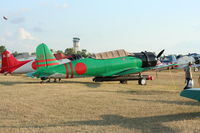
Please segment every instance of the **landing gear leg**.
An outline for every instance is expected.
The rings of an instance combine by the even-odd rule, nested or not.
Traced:
[[[41,79],[41,82],[39,83],[43,83],[47,78],[43,77],[39,78]]]
[[[50,83],[51,81],[50,77],[49,80],[46,82]]]
[[[57,79],[55,77],[54,80],[55,84],[57,81]]]
[[[61,78],[59,78],[59,82],[61,82]]]

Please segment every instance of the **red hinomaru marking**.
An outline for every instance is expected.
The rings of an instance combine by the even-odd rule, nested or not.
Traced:
[[[66,69],[66,78],[68,78],[69,77],[68,68],[67,64],[64,64],[64,65]]]
[[[56,61],[55,57],[54,59],[49,59],[41,60],[37,60],[37,62],[43,62],[52,61]]]
[[[77,63],[75,67],[76,73],[80,75],[84,74],[86,72],[87,68],[85,64],[83,63]]]
[[[37,67],[50,66],[55,65],[59,65],[59,63],[51,63],[47,64],[43,64],[37,65],[35,66]]]
[[[32,67],[35,71],[37,67],[37,66],[36,62],[35,60],[32,64]]]
[[[73,66],[72,68],[72,63],[70,61],[69,63],[71,71],[71,77],[72,79],[74,75]]]

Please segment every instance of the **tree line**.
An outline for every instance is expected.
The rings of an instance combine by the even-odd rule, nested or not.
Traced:
[[[66,48],[64,51],[60,50],[53,51],[55,50],[51,49],[52,53],[62,53],[66,55],[69,55],[78,54],[85,58],[90,57],[91,57],[95,54],[89,52],[85,49],[83,49],[80,51],[75,52],[74,48]],[[14,57],[24,54],[16,51],[12,53]],[[6,50],[6,47],[2,45],[0,47],[0,54]],[[31,54],[31,55],[35,55],[37,53],[34,52],[32,53]]]

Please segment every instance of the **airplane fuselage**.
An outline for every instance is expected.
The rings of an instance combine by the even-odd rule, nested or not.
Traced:
[[[42,70],[43,76],[49,78],[67,78],[82,77],[101,76],[112,76],[118,73],[129,70],[130,69],[137,68],[141,68],[142,66],[142,60],[138,58],[130,56],[124,56],[126,57],[122,57],[110,59],[98,59],[88,58],[74,61],[60,65],[55,66],[46,68]],[[38,71],[38,76],[40,72],[41,71]],[[37,71],[36,74],[34,75],[37,75]],[[40,66],[42,64],[41,62]]]
[[[28,62],[25,64],[15,69],[12,73],[16,74],[20,74],[25,73],[34,72],[36,69],[36,63],[33,59],[32,61]]]
[[[21,74],[33,72],[35,71],[37,66],[36,65],[36,61],[34,60],[31,61],[19,67],[12,72],[12,73],[17,74]],[[57,61],[61,64],[68,62],[70,61],[67,59],[62,59]]]

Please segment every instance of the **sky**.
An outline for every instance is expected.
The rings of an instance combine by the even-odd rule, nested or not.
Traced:
[[[34,52],[38,44],[45,43],[51,48],[55,50],[64,50],[73,46],[72,39],[74,37],[79,37],[81,49],[87,49],[87,51],[94,53],[102,52],[119,49],[124,49],[129,52],[153,51],[157,53],[163,49],[165,49],[165,54],[175,54],[200,53],[200,0],[119,0],[4,0],[0,2],[0,45],[4,45],[8,50],[12,52],[16,51],[21,52]],[[6,16],[9,20],[4,20],[2,16]]]

